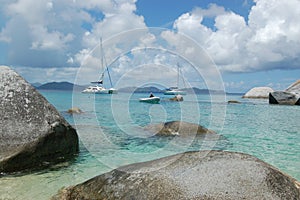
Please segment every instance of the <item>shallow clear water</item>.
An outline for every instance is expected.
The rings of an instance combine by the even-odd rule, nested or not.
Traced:
[[[138,102],[138,98],[147,96],[149,94],[138,94],[96,95],[83,94],[64,91],[41,91],[44,96],[55,106],[70,123],[76,127],[81,141],[79,155],[74,160],[54,166],[51,169],[37,172],[9,175],[2,175],[0,179],[0,199],[48,199],[61,188],[76,184],[103,173],[122,165],[150,160],[186,151],[205,149],[218,149],[248,153],[257,157],[273,165],[296,179],[300,180],[300,126],[298,122],[300,115],[300,106],[283,106],[269,105],[267,100],[246,100],[234,95],[228,96],[217,95],[213,96],[205,95],[186,95],[183,102],[168,102],[168,96],[161,95],[161,104],[150,104]],[[158,138],[145,131],[144,126],[151,123],[158,123],[173,120],[181,120],[200,124],[217,132],[221,137],[189,138]],[[70,115],[65,111],[72,107],[78,107],[85,112],[79,115]],[[226,104],[227,100],[240,100],[242,104]]]

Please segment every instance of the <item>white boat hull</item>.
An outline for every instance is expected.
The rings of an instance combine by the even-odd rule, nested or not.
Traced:
[[[109,91],[105,89],[106,90],[96,91],[95,94],[109,94]]]
[[[151,103],[159,103],[160,99],[160,97],[151,97],[147,98],[140,98],[139,100],[140,102]]]
[[[186,95],[186,92],[178,90],[168,90],[170,91],[166,91],[165,90],[164,95]]]
[[[117,94],[118,92],[118,90],[113,88],[107,89],[103,87],[99,86],[89,86],[89,87],[82,91],[82,93],[86,93],[99,94]]]

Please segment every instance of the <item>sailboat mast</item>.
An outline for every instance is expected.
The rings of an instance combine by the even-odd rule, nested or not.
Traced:
[[[179,90],[179,63],[177,63],[177,87]]]
[[[110,73],[108,69],[108,66],[107,69],[108,74],[111,87],[113,87],[111,78]]]
[[[105,67],[106,65],[106,70],[108,74],[109,79],[111,87],[113,87],[111,78],[109,70],[107,64],[106,59],[104,56]]]
[[[102,55],[101,58],[101,64],[102,68],[103,68],[106,70],[108,74],[109,79],[111,87],[113,87],[111,78],[110,73],[108,69],[107,63],[106,60],[103,49],[102,42],[102,38],[100,38],[100,42],[101,54]],[[105,65],[105,69],[104,67],[104,63]],[[104,75],[104,72],[103,73]],[[102,78],[103,80],[103,77]]]
[[[104,56],[103,55],[104,51],[103,53],[102,41],[102,37],[100,37],[100,46],[101,60],[101,69],[104,69],[104,62],[103,58]],[[104,71],[102,74],[101,80],[102,78],[102,83],[103,81],[104,76],[103,78],[104,75]]]

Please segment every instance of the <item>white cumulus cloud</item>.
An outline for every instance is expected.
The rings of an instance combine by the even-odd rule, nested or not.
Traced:
[[[16,1],[3,1],[0,9],[6,20],[0,31],[0,42],[8,44],[8,53],[7,64],[37,67],[49,67],[54,66],[61,67],[73,64],[78,66],[81,62],[76,62],[80,53],[85,49],[90,50],[98,44],[100,36],[106,38],[123,31],[135,28],[144,28],[145,26],[143,17],[135,14],[136,9],[135,0],[123,0],[117,1],[111,0],[95,1],[97,0],[89,1],[63,0],[59,1],[45,0],[36,1],[34,0],[20,0]],[[44,63],[48,56],[52,56],[53,63]]]
[[[141,59],[146,66],[166,64],[176,65],[176,59],[162,51],[158,51],[159,55],[146,54],[136,50],[150,47],[161,48],[167,45],[193,64],[197,63],[201,69],[201,74],[207,76],[210,81],[206,85],[213,85],[214,77],[217,72],[214,65],[210,62],[209,57],[214,61],[219,70],[226,72],[247,72],[268,71],[276,69],[299,69],[300,57],[300,28],[298,19],[300,15],[300,0],[283,1],[273,0],[255,0],[247,18],[215,4],[210,4],[207,9],[197,7],[189,12],[183,14],[176,19],[171,30],[163,31],[159,39],[156,35],[149,33],[143,16],[137,14],[136,0],[92,0],[88,1],[72,0],[62,0],[58,1],[50,0],[1,0],[0,38],[1,48],[5,48],[6,65],[29,66],[33,68],[54,68],[55,73],[71,77],[71,73],[66,73],[69,67],[76,68],[83,64],[93,49],[98,46],[101,36],[105,44],[104,49],[107,60],[112,61],[120,55],[120,60],[113,70],[119,76],[134,64],[142,65]],[[83,74],[92,78],[97,75],[88,74],[97,70],[96,66],[99,61],[99,51],[90,64],[92,69],[86,69]],[[182,34],[188,36],[191,40],[182,40]],[[208,26],[208,21],[214,23]],[[204,58],[200,62],[197,58]],[[112,38],[116,39],[119,41],[112,41]],[[245,0],[244,5],[249,3]],[[50,78],[51,69],[48,74]]]
[[[37,68],[37,72],[45,68],[49,68],[47,75],[48,79],[51,79],[51,67],[55,72],[52,77],[63,77],[58,74],[76,77],[71,73],[67,73],[69,67],[78,67],[85,61],[86,57],[95,46],[99,44],[100,37],[107,38],[124,31],[136,28],[145,28],[144,17],[135,14],[136,9],[135,0],[105,0],[101,1],[95,0],[88,1],[68,0],[52,1],[54,0],[14,0],[10,1],[6,0],[2,0],[0,10],[3,17],[0,22],[0,42],[5,44],[7,57],[5,61],[7,65],[19,66],[23,66],[27,69],[32,69]],[[23,72],[20,67],[16,68],[29,76],[32,81],[36,80],[40,81],[38,77],[34,77],[37,73],[31,73],[32,75]],[[118,51],[118,47],[113,50]],[[65,77],[66,80],[71,77]]]
[[[300,15],[300,1],[296,0],[285,1],[271,0],[255,0],[256,4],[252,7],[247,21],[241,16],[231,11],[226,11],[223,8],[216,5],[211,5],[207,10],[199,8],[189,13],[186,13],[179,17],[174,24],[174,28],[179,32],[189,35],[199,43],[208,53],[221,70],[232,72],[238,72],[259,71],[277,69],[299,69],[300,53],[300,28],[298,19]],[[214,28],[203,25],[203,19],[206,17],[214,18]]]

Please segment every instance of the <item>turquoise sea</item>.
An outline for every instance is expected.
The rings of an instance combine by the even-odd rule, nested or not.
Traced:
[[[88,179],[123,165],[150,160],[185,151],[207,149],[217,149],[242,152],[254,155],[300,181],[300,106],[287,106],[269,105],[267,100],[254,100],[242,99],[240,95],[210,95],[204,94],[200,95],[186,95],[183,102],[168,102],[169,97],[162,94],[154,94],[161,97],[161,102],[157,104],[142,103],[137,100],[141,97],[145,97],[149,94],[139,94],[121,93],[114,95],[94,95],[68,91],[41,91],[51,104],[52,103],[71,124],[76,127],[81,141],[79,155],[73,160],[54,166],[47,170],[7,175],[0,175],[0,199],[48,199],[61,188],[80,183]],[[217,132],[221,137],[205,138],[180,138],[176,137],[160,138],[152,136],[143,129],[146,124],[164,122],[174,120],[179,120],[197,123]],[[70,107],[78,107],[85,112],[79,115],[71,115],[66,112]],[[241,104],[227,104],[227,100],[239,100]]]

